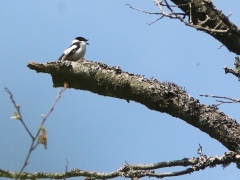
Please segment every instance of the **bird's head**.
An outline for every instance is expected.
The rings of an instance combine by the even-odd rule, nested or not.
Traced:
[[[82,41],[87,42],[85,43],[89,45],[88,41],[87,43],[88,39],[86,39],[83,37],[77,37],[73,40],[72,44],[76,42],[78,42]]]

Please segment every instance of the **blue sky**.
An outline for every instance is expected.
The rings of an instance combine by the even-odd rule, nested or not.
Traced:
[[[46,114],[58,93],[59,89],[52,87],[51,77],[46,74],[38,74],[27,68],[27,61],[44,62],[57,60],[65,48],[71,44],[72,39],[78,36],[82,36],[88,39],[90,44],[87,48],[86,58],[97,62],[101,61],[112,66],[119,65],[124,71],[144,75],[148,78],[153,76],[160,81],[171,81],[187,89],[190,95],[206,104],[215,104],[214,99],[202,98],[199,94],[211,94],[239,98],[239,91],[240,85],[235,77],[224,74],[223,66],[233,67],[235,54],[231,53],[223,46],[220,50],[221,43],[204,33],[188,27],[175,20],[163,19],[150,26],[146,24],[155,20],[157,16],[144,14],[130,9],[124,5],[128,3],[133,6],[152,11],[159,11],[152,1],[137,1],[129,0],[106,1],[80,0],[64,1],[24,1],[18,2],[0,1],[0,20],[1,24],[0,39],[1,64],[0,69],[0,116],[1,120],[0,131],[0,169],[18,171],[21,167],[27,154],[30,143],[30,138],[19,121],[9,119],[15,111],[6,92],[4,92],[4,87],[8,87],[12,92],[17,103],[21,105],[21,111],[24,119],[30,130],[34,132],[38,129],[41,121],[41,114]],[[44,127],[48,130],[48,147],[46,151],[41,145],[34,151],[30,159],[30,163],[25,170],[29,172],[41,171],[46,172],[64,172],[67,158],[69,163],[68,170],[75,168],[94,171],[107,172],[116,170],[126,162],[130,164],[145,163],[151,163],[197,156],[198,142],[203,146],[203,152],[210,156],[221,155],[228,150],[218,142],[199,130],[176,118],[150,110],[140,104],[123,100],[100,96],[86,91],[68,89],[63,95]],[[215,179],[238,179],[240,173],[234,164],[224,169],[218,167],[170,179],[202,179],[208,177]],[[234,13],[229,19],[239,26],[239,0],[224,2],[219,0],[214,2],[217,8],[222,10],[226,14]],[[227,104],[220,107],[227,115],[238,120],[239,116],[239,104]],[[176,168],[174,169],[161,169],[162,172],[184,169]]]

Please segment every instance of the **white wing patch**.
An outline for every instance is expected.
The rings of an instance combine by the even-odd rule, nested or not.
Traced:
[[[61,61],[67,60],[70,61],[76,61],[84,57],[84,56],[86,52],[86,42],[77,42],[73,44],[68,48],[66,49],[58,60]]]
[[[67,49],[64,51],[64,54],[65,56],[72,52],[72,51],[76,51],[76,50],[78,46],[77,45],[73,45],[71,46]]]

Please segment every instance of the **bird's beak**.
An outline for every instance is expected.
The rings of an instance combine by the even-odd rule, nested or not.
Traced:
[[[86,43],[87,45],[91,45],[87,42],[88,40],[87,38]]]

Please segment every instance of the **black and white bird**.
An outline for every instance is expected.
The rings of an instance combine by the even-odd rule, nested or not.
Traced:
[[[58,61],[62,61],[66,60],[71,61],[76,61],[83,58],[86,52],[86,45],[90,44],[87,42],[88,40],[82,37],[77,37],[72,41],[72,45],[64,51],[60,58],[59,57]]]

